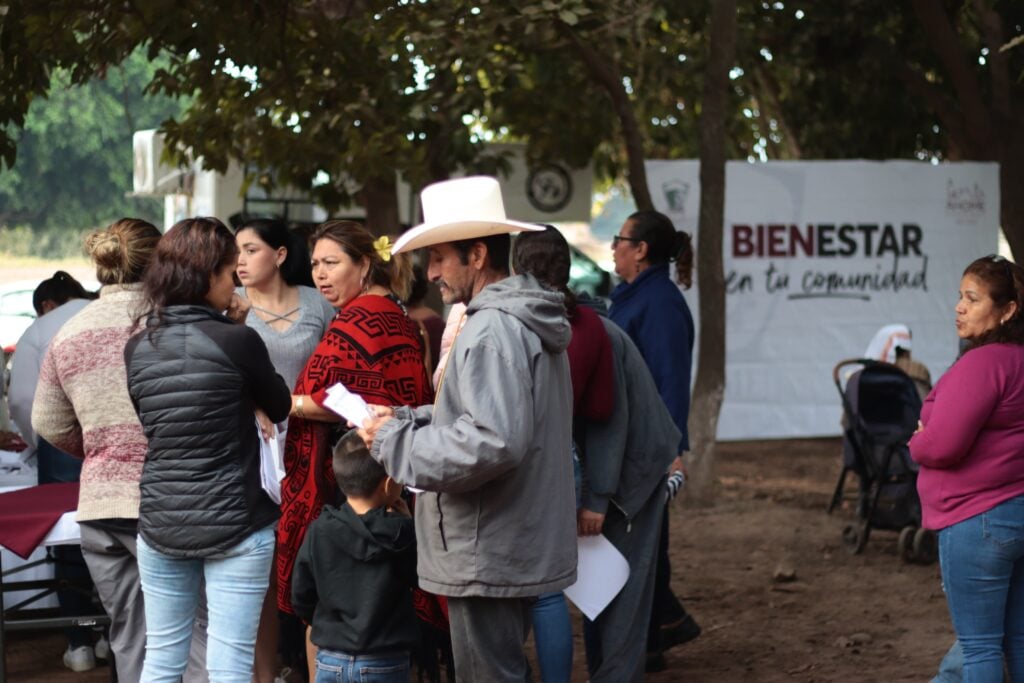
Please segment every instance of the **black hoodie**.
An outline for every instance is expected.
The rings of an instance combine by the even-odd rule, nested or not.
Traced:
[[[292,582],[292,603],[297,615],[312,626],[311,641],[321,648],[355,655],[412,650],[417,639],[418,629],[413,606],[412,589],[416,583],[416,545],[413,519],[379,508],[358,516],[347,503],[339,507],[325,506],[320,516],[310,525],[296,560]]]

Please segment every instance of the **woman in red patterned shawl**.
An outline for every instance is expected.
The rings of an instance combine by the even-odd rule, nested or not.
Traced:
[[[279,608],[293,614],[291,604],[291,577],[295,559],[309,523],[319,515],[324,502],[336,503],[337,487],[332,471],[330,453],[341,418],[323,406],[327,389],[339,382],[371,403],[390,405],[421,405],[432,401],[432,388],[424,366],[419,326],[409,318],[396,292],[408,284],[407,275],[401,283],[385,237],[377,241],[362,225],[349,221],[330,221],[320,226],[313,236],[312,275],[320,293],[339,311],[297,380],[293,393],[284,458],[286,475],[281,484],[282,514],[278,528],[277,583]]]

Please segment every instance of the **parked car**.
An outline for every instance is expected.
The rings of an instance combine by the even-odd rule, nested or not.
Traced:
[[[16,344],[24,332],[37,316],[32,304],[33,293],[43,279],[13,281],[0,285],[0,349],[7,354],[13,353]],[[98,291],[100,284],[94,280],[81,280],[82,285],[89,291]]]
[[[586,293],[595,298],[607,298],[613,288],[613,280],[611,274],[603,269],[591,258],[574,246],[570,245],[570,255],[571,259],[569,281],[569,288],[578,293]]]
[[[12,353],[16,343],[27,328],[36,319],[36,314],[32,304],[32,296],[35,289],[39,284],[40,280],[22,280],[0,285],[0,347],[6,353]]]

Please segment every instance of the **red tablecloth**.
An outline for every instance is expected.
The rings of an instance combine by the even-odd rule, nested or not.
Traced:
[[[25,559],[36,549],[64,513],[78,509],[79,484],[75,482],[46,484],[7,493],[0,494],[0,545],[8,549]]]

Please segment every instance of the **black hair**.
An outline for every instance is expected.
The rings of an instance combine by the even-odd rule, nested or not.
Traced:
[[[577,304],[576,296],[568,287],[571,263],[571,257],[568,243],[563,235],[553,226],[544,224],[545,231],[526,231],[516,237],[512,252],[512,266],[517,273],[528,273],[534,276],[542,285],[562,293],[565,298],[565,305],[568,317],[573,318]]]
[[[286,251],[286,256],[279,269],[282,277],[287,284],[293,286],[303,285],[314,286],[310,266],[309,251],[303,239],[281,221],[273,218],[251,218],[242,222],[235,231],[235,235],[244,230],[249,229],[254,231],[259,238],[274,250],[284,247]]]
[[[690,234],[682,231],[677,231],[670,218],[659,212],[651,210],[643,210],[632,213],[627,220],[632,222],[632,237],[648,244],[647,259],[654,266],[674,261],[676,265],[676,280],[685,289],[689,289],[692,284],[692,274],[694,253]]]
[[[1004,323],[976,338],[968,340],[967,350],[991,343],[1024,344],[1024,269],[1001,256],[990,255],[975,260],[965,269],[963,276],[972,275],[981,281],[988,291],[989,296],[998,308],[1005,309],[1011,303],[1016,303],[1016,309],[1013,315]]]
[[[483,243],[487,250],[490,268],[498,272],[507,274],[509,270],[509,262],[511,242],[511,237],[509,233],[500,233],[486,236],[454,241],[451,243],[459,254],[461,263],[467,265],[469,252],[475,243]]]
[[[33,307],[39,316],[43,315],[42,307],[44,302],[51,301],[60,306],[72,299],[95,299],[96,295],[86,290],[82,284],[65,271],[56,271],[52,277],[42,281],[33,292],[32,301]]]
[[[384,467],[372,458],[364,442],[355,429],[352,429],[341,438],[333,449],[332,462],[335,479],[342,492],[347,496],[366,498],[373,494],[388,475]]]

